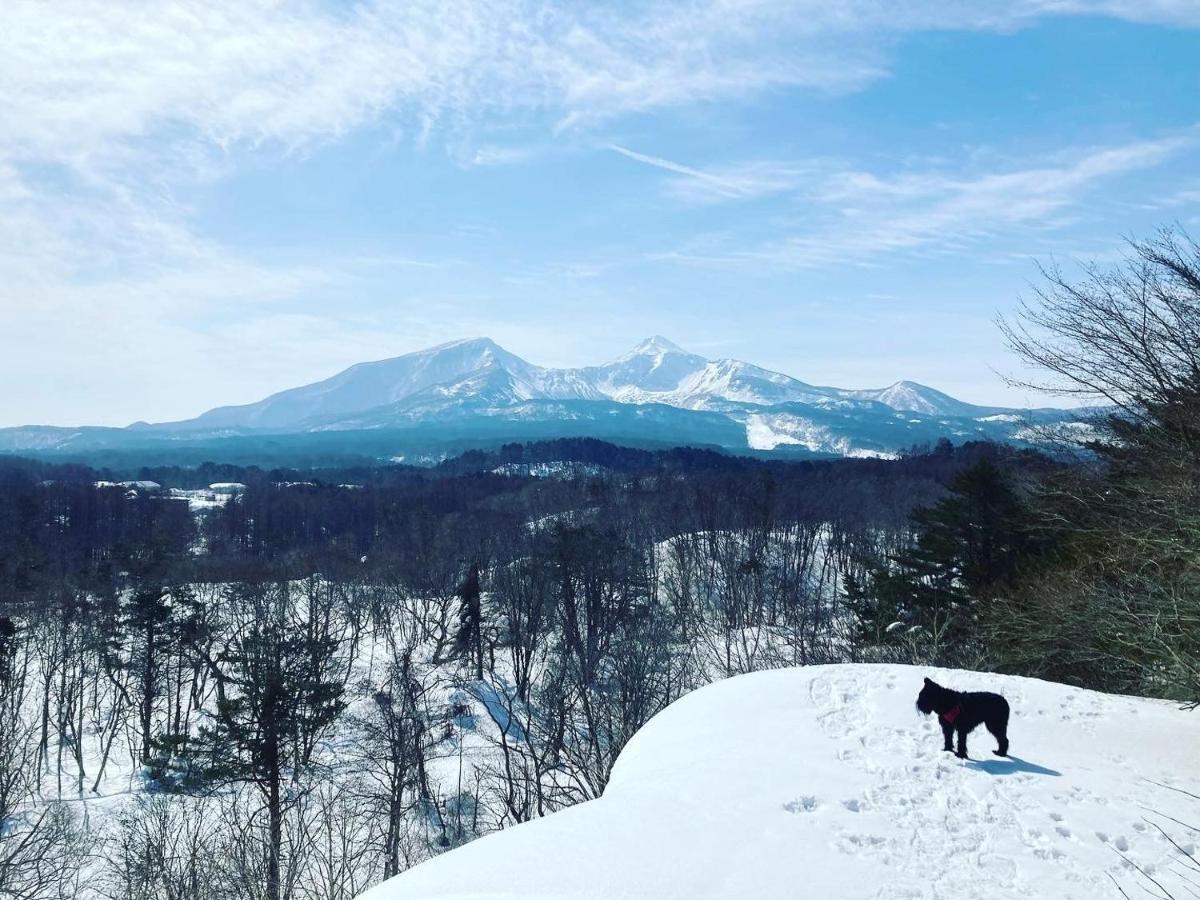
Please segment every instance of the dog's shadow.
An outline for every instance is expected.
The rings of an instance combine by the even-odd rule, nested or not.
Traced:
[[[1020,773],[1024,773],[1047,776],[1060,777],[1062,772],[1042,766],[1012,755],[1005,757],[998,757],[993,759],[977,760],[969,760],[967,765],[993,775],[1010,775]]]

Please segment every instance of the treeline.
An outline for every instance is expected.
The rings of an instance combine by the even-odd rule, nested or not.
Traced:
[[[26,609],[28,604],[53,607],[68,595],[110,595],[145,570],[164,571],[178,566],[187,556],[198,532],[187,502],[130,490],[117,486],[97,486],[88,474],[87,479],[42,481],[32,478],[0,478],[0,617]]]
[[[265,571],[286,572],[295,577],[380,560],[411,541],[439,532],[451,558],[479,555],[464,548],[480,533],[508,533],[530,520],[589,508],[592,516],[652,519],[659,535],[699,526],[699,514],[680,520],[675,512],[712,497],[725,497],[729,520],[737,520],[741,507],[770,505],[773,518],[842,522],[857,528],[902,528],[910,510],[938,498],[954,474],[978,459],[1002,456],[1024,470],[1049,466],[1045,458],[981,443],[917,449],[901,460],[758,461],[681,448],[670,451],[631,450],[596,441],[572,440],[508,446],[489,453],[477,452],[432,469],[386,466],[372,478],[344,482],[355,470],[263,470],[208,463],[185,478],[174,470],[142,469],[138,479],[186,489],[219,481],[242,483],[248,488],[238,500],[194,521],[185,499],[108,483],[119,475],[78,465],[0,457],[0,579],[4,603],[30,602],[66,583],[91,591],[120,591],[137,565],[158,564],[166,581],[239,578],[250,560]],[[538,477],[502,466],[539,463],[576,464],[593,467],[564,471],[565,477]]]

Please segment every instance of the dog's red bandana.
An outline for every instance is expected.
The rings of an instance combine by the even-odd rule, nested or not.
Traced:
[[[961,712],[961,705],[955,705],[954,707],[940,714],[941,720],[947,724],[953,724]]]

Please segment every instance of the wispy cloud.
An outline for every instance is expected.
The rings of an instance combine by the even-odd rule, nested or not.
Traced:
[[[689,203],[705,203],[726,200],[747,200],[793,190],[814,174],[815,168],[792,164],[763,161],[754,161],[708,170],[699,169],[663,158],[634,151],[614,143],[608,149],[640,163],[670,172],[681,177],[668,180],[667,190],[670,195]]]
[[[1096,185],[1135,171],[1151,168],[1195,148],[1198,140],[1192,133],[1110,147],[1090,148],[1059,154],[1053,159],[993,172],[963,172],[929,171],[888,175],[856,170],[836,172],[802,196],[814,226],[807,230],[783,229],[780,236],[748,243],[733,236],[704,247],[688,246],[659,257],[686,263],[728,265],[765,265],[788,270],[846,262],[873,265],[885,254],[900,252],[947,252],[964,249],[986,236],[996,237],[1017,228],[1054,228]]]
[[[467,157],[467,162],[473,166],[500,166],[515,165],[528,162],[539,154],[536,148],[525,146],[512,146],[484,145],[473,150]]]
[[[786,85],[845,91],[888,75],[887,39],[917,30],[1007,30],[1049,15],[1094,14],[1200,26],[1200,8],[1191,0],[998,0],[950,5],[919,0],[739,0],[699,0],[685,3],[549,5],[536,0],[373,0],[352,6],[323,2],[280,3],[269,0],[192,0],[148,5],[121,2],[8,0],[0,30],[0,154],[94,162],[122,142],[154,138],[226,147],[241,141],[295,144],[342,134],[384,114],[401,113],[403,125],[413,137],[432,127],[468,128],[490,112],[541,109],[561,123],[589,123],[628,112],[750,94]]]

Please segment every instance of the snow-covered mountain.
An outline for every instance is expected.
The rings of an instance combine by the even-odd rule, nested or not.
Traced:
[[[280,392],[253,404],[215,408],[194,419],[157,426],[169,430],[337,428],[344,420],[381,425],[390,417],[409,418],[414,414],[443,413],[455,405],[489,409],[536,400],[607,400],[627,404],[657,403],[684,409],[715,409],[736,405],[771,406],[788,403],[827,405],[841,401],[882,404],[892,410],[955,416],[990,413],[993,409],[972,406],[927,387],[906,380],[877,390],[851,390],[819,387],[735,359],[708,359],[684,350],[664,338],[655,335],[609,364],[575,369],[552,369],[530,364],[486,338],[464,339],[388,360],[358,364],[324,381]]]
[[[655,335],[606,365],[580,368],[547,368],[531,364],[485,337],[456,341],[388,360],[364,362],[321,382],[287,390],[246,406],[216,408],[193,419],[156,426],[173,430],[205,430],[209,428],[336,428],[343,418],[380,424],[391,416],[447,410],[454,405],[495,408],[528,401],[608,400],[620,403],[660,403],[682,409],[717,409],[737,406],[768,407],[788,402],[829,408],[841,402],[876,403],[893,410],[931,415],[982,415],[997,412],[993,407],[975,407],[921,384],[903,381],[874,391],[821,388],[780,373],[732,359],[709,360]]]
[[[655,336],[644,341],[628,353],[606,365],[577,370],[579,377],[605,396],[620,403],[661,403],[682,408],[700,409],[723,403],[746,403],[754,405],[768,405],[792,401],[813,401],[824,395],[821,391],[788,376],[732,359],[711,360],[683,350],[663,337]]]
[[[1102,694],[1028,678],[890,665],[836,665],[762,672],[715,683],[684,697],[654,718],[624,747],[603,797],[496,833],[430,860],[366,892],[360,900],[609,900],[901,900],[1081,900],[1125,896],[1189,896],[1197,833],[1180,822],[1195,823],[1200,785],[1200,717],[1167,702]],[[942,752],[940,726],[915,712],[914,702],[924,674],[959,689],[999,691],[1012,705],[1011,758],[993,757],[994,742],[982,727],[971,737],[968,762]]]
[[[238,436],[452,429],[457,438],[490,435],[520,440],[534,431],[538,437],[588,435],[601,438],[711,444],[730,448],[807,454],[888,455],[911,446],[947,438],[957,441],[982,438],[1031,442],[1018,436],[1029,424],[1070,418],[1057,411],[1021,411],[971,405],[917,383],[902,380],[886,388],[857,390],[818,386],[738,360],[705,358],[656,335],[605,366],[550,369],[529,363],[486,338],[461,340],[395,358],[355,365],[323,381],[279,392],[249,405],[217,407],[193,419],[119,429],[11,429],[0,431],[0,450],[116,447],[147,440],[204,441]]]
[[[157,427],[175,430],[240,429],[300,429],[317,421],[356,414],[374,408],[383,408],[427,394],[464,401],[482,398],[494,403],[514,402],[535,398],[576,397],[581,393],[573,384],[559,385],[559,373],[534,366],[503,349],[487,338],[457,341],[391,359],[357,364],[326,380],[274,394],[249,405],[218,407],[190,420],[168,423]]]
[[[981,407],[966,403],[934,389],[911,381],[903,380],[884,388],[840,392],[845,396],[856,399],[877,401],[893,409],[935,415],[967,416],[993,414],[1003,411],[992,407]]]

